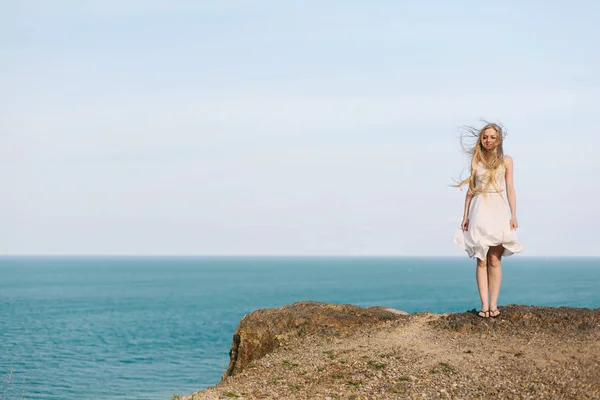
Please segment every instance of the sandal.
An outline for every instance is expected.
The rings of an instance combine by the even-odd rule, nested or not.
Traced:
[[[482,310],[478,312],[478,316],[484,318],[489,318],[490,315],[489,314],[490,311],[488,310]]]
[[[493,310],[490,310],[490,316],[494,318],[500,316],[501,312],[497,309]]]

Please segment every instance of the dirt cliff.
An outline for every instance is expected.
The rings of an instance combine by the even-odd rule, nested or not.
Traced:
[[[539,307],[512,305],[501,307],[500,317],[485,319],[477,316],[474,310],[461,313],[438,314],[426,313],[407,314],[401,311],[377,307],[362,308],[357,306],[312,302],[301,302],[274,309],[258,310],[244,317],[234,333],[229,366],[222,379],[216,386],[181,398],[186,400],[245,399],[392,399],[418,398],[487,399],[491,398],[522,399],[600,399],[600,309]]]

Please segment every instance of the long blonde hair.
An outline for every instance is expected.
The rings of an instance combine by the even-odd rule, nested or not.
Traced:
[[[467,184],[469,192],[473,195],[482,193],[485,195],[492,185],[499,194],[503,190],[499,188],[495,178],[500,170],[504,168],[503,138],[507,135],[501,124],[484,121],[485,125],[479,129],[468,126],[462,128],[466,131],[461,137],[461,146],[464,152],[471,156],[471,165],[469,177],[452,186],[457,187],[461,187]],[[497,143],[493,150],[489,151],[485,149],[482,143],[482,139],[483,133],[488,129],[494,129],[497,134]],[[486,183],[484,188],[476,188],[476,172],[480,162],[486,170],[483,178]],[[465,136],[476,139],[476,143],[471,146],[465,146],[463,140]]]

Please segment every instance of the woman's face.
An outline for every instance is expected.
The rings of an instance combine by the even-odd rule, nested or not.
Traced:
[[[497,146],[498,142],[498,134],[495,129],[491,128],[488,128],[482,133],[481,138],[481,142],[483,146],[486,150],[492,150]]]

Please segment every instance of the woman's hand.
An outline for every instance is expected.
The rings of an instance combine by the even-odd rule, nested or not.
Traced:
[[[510,224],[511,230],[516,230],[518,227],[518,222],[516,217],[512,217],[510,220]]]
[[[464,217],[461,223],[461,228],[463,231],[467,231],[468,229],[468,227],[469,221],[467,217]]]

